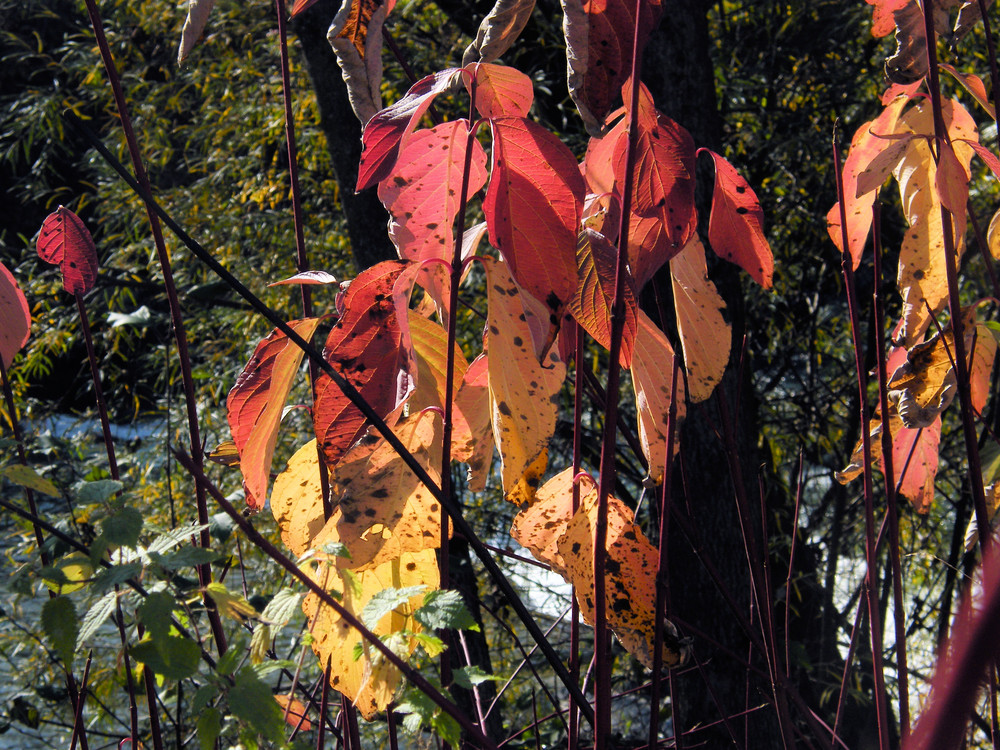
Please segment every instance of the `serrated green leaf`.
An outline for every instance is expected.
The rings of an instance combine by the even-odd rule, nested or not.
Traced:
[[[419,691],[411,689],[406,691],[404,699],[395,709],[397,713],[404,714],[402,722],[405,729],[412,734],[417,734],[423,725],[427,724],[436,735],[453,746],[460,745],[461,734],[459,726],[452,717],[442,712],[431,699]]]
[[[63,661],[67,668],[71,668],[79,630],[75,606],[69,598],[61,596],[46,600],[42,608],[41,617],[43,629],[53,648]]]
[[[203,525],[195,523],[183,525],[171,530],[164,532],[156,537],[144,550],[147,554],[154,553],[164,553],[168,550],[178,545],[189,541],[191,537],[199,535],[203,529],[208,528],[208,524]]]
[[[334,556],[347,559],[352,559],[350,551],[344,543],[340,542],[329,542],[322,546],[321,551],[328,555]]]
[[[222,727],[222,714],[217,708],[208,708],[200,712],[196,727],[198,738],[202,750],[214,750],[216,742],[221,733]]]
[[[181,680],[194,674],[198,669],[201,653],[199,645],[192,640],[178,636],[169,636],[157,642],[145,641],[129,649],[134,659],[144,664],[158,674],[169,680]]]
[[[429,657],[434,658],[442,653],[446,647],[443,640],[431,634],[422,632],[416,633],[412,636],[423,649]]]
[[[103,536],[113,545],[129,547],[136,547],[144,522],[142,515],[136,508],[125,507],[112,515],[104,519],[101,525]]]
[[[186,567],[196,567],[200,565],[217,561],[223,556],[219,551],[201,547],[192,547],[188,546],[165,554],[150,551],[149,556],[154,563],[168,570],[176,570]]]
[[[117,592],[111,591],[98,599],[90,606],[81,623],[79,632],[76,641],[76,648],[83,648],[101,626],[115,610],[117,599]]]
[[[98,480],[82,483],[76,492],[77,503],[81,505],[99,504],[104,502],[123,489],[123,484],[121,481],[109,479]]]
[[[218,695],[219,691],[217,686],[210,683],[199,687],[191,701],[190,706],[191,713],[196,715],[206,708],[213,699]]]
[[[137,610],[138,617],[150,635],[155,644],[163,641],[170,633],[172,612],[175,604],[174,596],[162,591],[149,594]]]
[[[109,568],[103,568],[95,575],[91,585],[94,592],[100,594],[117,585],[119,585],[131,578],[137,577],[142,571],[142,565],[137,560],[120,565],[115,565]]]
[[[14,483],[49,496],[58,498],[62,495],[54,483],[38,474],[35,470],[22,464],[11,464],[0,470],[0,475]]]
[[[499,676],[488,674],[479,667],[474,665],[454,669],[452,675],[454,683],[464,688],[469,689],[484,682],[502,680]]]
[[[459,593],[455,591],[435,589],[427,593],[424,598],[423,603],[414,613],[414,619],[428,630],[443,629],[454,629],[479,631],[479,627],[464,603]]]
[[[374,594],[362,610],[362,622],[369,630],[374,630],[381,619],[393,610],[408,602],[410,598],[421,593],[428,588],[424,585],[401,588],[387,588]]]
[[[235,675],[235,683],[230,691],[229,701],[232,712],[271,742],[280,743],[283,737],[283,713],[274,698],[269,687],[259,679],[253,669],[244,667]]]
[[[227,650],[218,660],[216,666],[216,672],[221,675],[226,676],[233,674],[239,666],[242,661],[244,656],[244,652],[242,648],[236,648],[231,644]]]
[[[282,660],[277,659],[250,666],[259,679],[263,680],[268,675],[275,671],[283,669],[294,670],[297,666],[295,662],[290,660]]]

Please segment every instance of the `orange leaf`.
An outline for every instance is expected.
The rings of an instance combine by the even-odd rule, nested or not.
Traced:
[[[312,729],[312,723],[307,717],[307,707],[301,701],[282,694],[274,696],[275,700],[282,709],[285,719],[289,726],[296,728],[300,731],[307,732]]]
[[[395,0],[345,0],[329,29],[327,36],[337,56],[348,91],[348,97],[355,113],[362,123],[366,123],[381,109],[382,45],[382,25],[395,4]]]
[[[537,559],[550,565],[553,571],[567,577],[566,564],[558,548],[558,540],[564,534],[573,514],[572,502],[574,473],[573,468],[569,467],[545,482],[539,489],[532,504],[520,511],[513,521],[510,535],[524,547],[530,550]],[[583,476],[580,481],[579,498],[595,495],[597,490],[592,479]]]
[[[227,398],[227,414],[231,432],[238,451],[248,507],[256,511],[263,507],[267,492],[271,463],[284,406],[304,352],[283,333],[276,329],[257,345],[253,355],[237,379]],[[289,322],[290,327],[309,342],[319,322],[319,317]]]
[[[455,401],[456,416],[453,437],[453,455],[456,460],[468,462],[468,489],[473,492],[480,492],[484,490],[492,459],[494,442],[491,420],[491,404],[489,394],[489,377],[488,358],[482,353],[469,365]]]
[[[516,40],[527,23],[535,6],[535,0],[497,0],[490,12],[481,22],[475,41],[467,47],[463,55],[463,67],[474,62],[490,63],[505,53]]]
[[[487,118],[503,116],[526,117],[533,100],[533,85],[531,79],[517,69],[502,65],[483,63],[473,63],[463,69],[463,81],[467,90],[472,94],[472,83],[475,79],[475,107],[482,117]]]
[[[29,308],[25,297],[12,273],[0,262],[0,320],[4,320],[4,325],[0,327],[0,359],[6,369],[10,367],[16,354],[26,343],[29,337],[31,320]]]
[[[507,499],[518,505],[530,504],[546,466],[549,440],[553,434],[556,422],[558,395],[565,377],[565,367],[555,351],[549,351],[541,364],[536,357],[519,290],[502,262],[484,261],[487,270],[488,312],[487,330],[489,389],[494,439],[500,453],[502,485]]]

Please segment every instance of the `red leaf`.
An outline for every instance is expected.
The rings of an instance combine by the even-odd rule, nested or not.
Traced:
[[[497,64],[473,63],[463,69],[463,82],[471,95],[473,78],[475,82],[475,107],[483,118],[505,116],[526,117],[533,100],[533,87],[530,77],[513,68]]]
[[[389,233],[400,257],[418,262],[439,259],[451,264],[454,252],[454,223],[459,207],[468,138],[468,121],[456,120],[413,133],[401,150],[396,169],[378,187],[378,195],[391,214]],[[447,298],[446,267],[440,264],[430,264],[421,270],[421,283],[440,305]],[[486,182],[486,153],[474,138],[467,194],[474,195]]]
[[[291,8],[290,15],[293,18],[315,4],[318,0],[294,0]]]
[[[521,118],[503,117],[491,121],[493,136],[493,164],[490,182],[483,204],[492,244],[501,252],[518,284],[545,304],[554,316],[576,292],[576,233],[582,211],[585,186],[576,161],[569,149],[550,132],[530,121]]]
[[[966,144],[972,148],[975,152],[991,170],[996,178],[1000,180],[1000,161],[994,153],[977,141],[961,138],[956,138],[955,140]]]
[[[382,417],[390,413],[400,402],[399,378],[406,364],[402,329],[393,295],[395,283],[407,265],[400,261],[386,261],[366,270],[353,280],[344,295],[342,316],[329,333],[324,351],[325,359],[357,389],[372,408]],[[313,413],[314,429],[329,467],[334,467],[346,451],[363,432],[366,420],[361,412],[348,398],[328,375],[321,375],[316,384],[316,394]]]
[[[623,83],[630,74],[633,41],[636,23],[634,13],[636,3],[629,0],[563,0],[564,23],[569,71],[569,91],[589,131],[593,134],[600,132],[606,116],[611,109]],[[660,0],[643,0],[639,9],[639,39],[640,55],[659,19],[662,10]]]
[[[44,219],[37,241],[37,251],[42,260],[52,264],[60,265],[63,277],[63,286],[66,291],[74,295],[83,294],[91,289],[96,279],[98,268],[96,250],[92,237],[83,222],[76,214],[60,205],[57,210]]]
[[[25,296],[18,286],[15,278],[5,265],[0,262],[0,320],[4,321],[0,329],[0,359],[6,369],[10,367],[14,357],[26,343],[29,337],[31,320],[29,308]]]
[[[771,286],[773,270],[773,257],[763,231],[763,213],[754,191],[731,164],[719,155],[706,149],[699,149],[710,153],[715,163],[716,175],[712,207],[709,224],[709,241],[716,254],[742,267],[758,283],[767,289]]]
[[[363,147],[356,190],[359,192],[387,178],[395,166],[402,143],[413,130],[436,96],[448,88],[456,69],[446,69],[422,79],[412,86],[406,95],[396,103],[374,115],[366,124],[362,137]]]
[[[355,113],[362,123],[367,123],[381,107],[382,47],[382,25],[395,4],[395,0],[345,0],[331,25],[327,35],[340,63],[350,102]]]
[[[871,33],[874,38],[881,38],[891,33],[896,29],[896,25],[893,15],[894,11],[900,9],[907,4],[910,0],[865,0],[868,4],[874,6],[873,11],[873,21]]]
[[[227,413],[231,432],[239,454],[239,465],[244,478],[247,505],[257,511],[264,506],[277,434],[286,400],[304,352],[283,333],[276,329],[257,345],[253,355],[237,379],[227,398]],[[306,341],[310,340],[319,322],[319,317],[289,322],[290,326]]]
[[[578,323],[602,346],[609,350],[611,339],[611,316],[615,287],[618,249],[601,234],[585,228],[578,236],[577,257],[579,278],[576,293],[569,303],[568,308]],[[631,277],[627,277],[624,284],[625,306],[625,322],[619,363],[625,368],[631,367],[633,344],[637,328],[637,304],[635,288]]]

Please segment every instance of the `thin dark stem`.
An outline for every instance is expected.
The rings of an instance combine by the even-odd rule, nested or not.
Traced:
[[[582,466],[582,450],[583,384],[579,375],[583,371],[585,331],[581,327],[575,326],[576,335],[574,361],[576,376],[574,386],[573,461],[573,477],[578,476]],[[570,627],[570,645],[569,668],[574,683],[579,685],[580,675],[580,621],[576,587],[573,585],[571,592]],[[571,702],[569,710],[568,750],[579,750],[579,713],[575,704]],[[580,488],[578,482],[574,482],[572,489],[572,513],[576,515],[580,502]]]
[[[801,502],[803,494],[804,454],[800,449],[798,477],[796,491],[796,497],[793,514],[793,522],[789,556],[788,570],[786,578],[785,593],[785,613],[784,624],[785,646],[785,673],[787,677],[791,678],[790,632],[791,593],[798,533]]]
[[[114,480],[120,479],[108,414],[102,388],[100,373],[90,330],[89,318],[83,300],[82,294],[77,293],[75,297],[81,324],[81,329],[84,340],[95,391],[95,399],[98,409],[101,426],[109,464],[109,472]]]
[[[123,613],[120,605],[120,601],[116,601],[116,611],[114,619],[117,625],[122,646],[123,666],[125,673],[129,700],[130,722],[132,748],[138,748],[138,710],[136,698],[136,689],[134,677],[131,667],[131,660],[128,650],[128,641],[125,629]],[[119,588],[116,586],[116,595]]]
[[[92,650],[88,654],[75,706],[73,732],[71,737],[70,750],[75,750],[77,739],[80,739],[81,750],[87,750],[87,742],[86,731],[83,721],[83,711],[87,694],[89,673],[92,661]]]

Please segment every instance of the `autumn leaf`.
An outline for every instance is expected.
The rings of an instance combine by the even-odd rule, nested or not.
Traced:
[[[962,73],[953,66],[946,63],[939,63],[939,68],[947,72],[967,90],[981,107],[995,120],[994,106],[987,92],[985,84],[979,76],[971,73]],[[964,4],[963,9],[967,6],[973,8],[978,14],[978,2]]]
[[[870,5],[874,6],[873,11],[873,17],[871,33],[874,38],[882,38],[895,30],[895,22],[892,14],[897,10],[905,6],[910,0],[864,0]]]
[[[395,5],[395,0],[345,0],[328,30],[327,37],[337,56],[347,88],[349,101],[356,115],[362,123],[368,123],[381,108],[382,52],[382,28],[386,18]]]
[[[76,214],[60,205],[56,211],[52,213],[44,220],[37,239],[36,249],[41,259],[48,263],[59,265],[62,273],[64,289],[71,294],[82,295],[91,289],[96,279],[98,270],[98,261],[94,242],[84,223]]]
[[[181,41],[179,45],[177,63],[181,65],[196,45],[203,32],[216,0],[188,0],[188,12],[182,30]]]
[[[468,487],[471,492],[484,491],[492,460],[494,441],[491,414],[492,407],[489,395],[489,376],[488,357],[481,353],[470,365],[464,376],[455,401],[456,421],[453,437],[453,457],[468,464]]]
[[[706,400],[721,380],[730,356],[732,330],[722,315],[726,305],[708,275],[704,248],[696,233],[682,251],[670,260],[670,267],[678,332],[683,350],[689,397],[694,403]]]
[[[609,495],[605,520],[607,528],[605,579],[607,622],[626,650],[648,668],[653,668],[655,621],[656,581],[659,554],[633,520],[633,512],[617,498]],[[557,541],[557,549],[566,566],[566,577],[575,587],[581,616],[589,625],[595,622],[594,593],[594,546],[598,509],[598,492],[592,492],[582,496],[580,506]],[[686,659],[686,653],[672,625],[665,621],[662,657],[664,666],[671,667],[680,665]]]
[[[636,398],[640,443],[647,461],[649,477],[657,483],[662,481],[666,457],[667,433],[667,419],[671,402],[671,384],[673,368],[673,350],[667,338],[646,313],[640,311],[631,370],[632,383]],[[685,413],[685,401],[683,380],[679,378],[677,385],[676,402],[677,428],[682,423]],[[674,440],[675,454],[680,441]]]
[[[27,302],[13,275],[4,264],[0,263],[0,320],[4,320],[4,325],[0,327],[0,360],[5,368],[9,368],[15,356],[27,342],[30,335],[31,316]]]
[[[365,119],[366,124],[362,135],[362,149],[356,191],[361,191],[384,180],[392,173],[405,140],[417,126],[436,96],[447,89],[458,69],[447,69],[423,78],[412,86],[404,97],[392,105]]]
[[[520,35],[528,21],[535,6],[535,0],[497,0],[493,7],[480,24],[475,41],[466,48],[462,62],[463,67],[475,62],[490,63],[500,57],[510,48]]]
[[[321,484],[317,446],[315,438],[299,448],[289,460],[286,468],[275,479],[270,498],[270,508],[279,529],[282,540],[295,556],[300,556],[313,547],[313,540],[326,524]]]
[[[231,432],[239,454],[239,464],[242,471],[247,504],[253,511],[263,508],[266,497],[272,459],[283,410],[303,356],[303,351],[282,332],[276,329],[257,345],[253,355],[237,379],[227,398],[227,414]],[[319,317],[289,322],[289,326],[306,341],[310,341],[319,322]]]
[[[639,18],[635,17],[636,3],[625,0],[562,0],[569,77],[568,84],[571,96],[589,132],[593,135],[600,134],[606,116],[611,110],[623,84],[630,74],[636,25],[639,29],[638,47],[640,55],[659,20],[662,10],[660,0],[643,0],[638,6]]]
[[[576,293],[569,302],[568,308],[578,323],[605,349],[610,349],[612,306],[614,301],[618,250],[605,236],[588,228],[579,233],[577,247],[578,281]],[[619,361],[622,367],[627,368],[631,366],[633,344],[636,333],[637,299],[636,291],[631,277],[627,276],[623,284],[625,320]]]
[[[417,359],[417,371],[416,386],[408,401],[410,412],[433,406],[443,409],[446,401],[447,353],[448,332],[443,326],[411,310],[408,315],[409,321],[410,339]],[[456,341],[454,347],[454,388],[456,393],[468,368],[468,363]]]
[[[290,16],[293,18],[315,4],[318,0],[294,0],[291,7]]]
[[[290,285],[294,284],[309,285],[326,285],[339,283],[334,275],[325,271],[317,270],[310,270],[301,272],[290,277],[279,281],[268,283],[269,287],[281,285]]]
[[[275,700],[281,708],[287,724],[292,727],[304,732],[310,731],[313,727],[312,723],[307,717],[307,707],[300,701],[285,695],[274,695]]]
[[[402,675],[376,651],[363,643],[361,634],[350,626],[331,607],[324,605],[313,592],[303,600],[302,608],[308,619],[313,648],[323,668],[330,666],[330,685],[350,699],[365,719],[371,720],[391,703],[401,682]],[[374,634],[381,637],[404,660],[417,648],[417,637],[403,633],[420,633],[421,627],[411,614],[420,605],[427,590],[436,588],[440,578],[434,549],[416,553],[410,553],[376,568],[355,573],[340,571],[321,561],[311,572],[312,577],[329,591],[339,597],[344,607],[359,620],[366,605],[378,593],[390,588],[424,587],[424,592],[410,597],[408,603],[381,617],[373,629]],[[360,641],[362,645],[361,659],[355,659],[356,646]]]
[[[243,596],[230,592],[222,582],[210,582],[204,588],[204,592],[208,594],[216,606],[220,614],[240,622],[247,618],[259,618],[259,613]]]
[[[400,378],[407,365],[407,357],[403,343],[403,331],[394,297],[394,285],[408,265],[401,261],[385,261],[366,270],[351,282],[342,299],[343,314],[328,335],[324,352],[325,359],[356,388],[371,407],[383,418],[401,404],[408,392],[400,390],[404,385]],[[313,412],[314,429],[329,467],[333,468],[351,445],[365,430],[365,417],[328,375],[322,373],[315,386],[316,395]]]
[[[575,158],[566,146],[548,131],[528,120],[514,117],[500,117],[491,120],[493,139],[493,161],[489,186],[483,204],[492,244],[500,251],[518,285],[546,305],[558,324],[563,306],[572,298],[576,288],[576,239],[585,191],[584,183]]]
[[[548,443],[555,429],[558,395],[565,378],[565,367],[555,351],[549,351],[541,364],[536,357],[518,288],[502,262],[486,261],[488,302],[487,332],[489,391],[494,440],[500,454],[502,485],[507,499],[520,507],[531,502],[547,463]]]
[[[534,95],[532,81],[528,76],[514,68],[500,65],[484,63],[473,63],[463,69],[463,81],[467,90],[472,94],[475,82],[475,107],[482,117],[489,118],[504,116],[526,117],[532,103]]]
[[[716,153],[706,149],[700,149],[698,153],[705,152],[711,155],[715,165],[715,184],[708,233],[709,244],[717,255],[742,267],[757,283],[766,288],[771,287],[773,270],[773,257],[763,231],[763,213],[754,191],[730,163]]]

